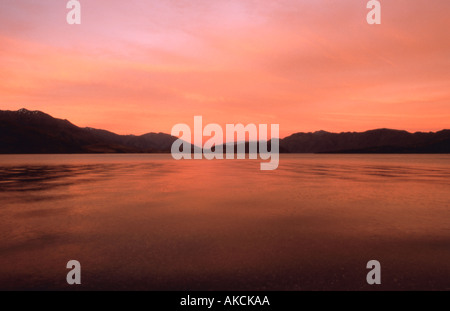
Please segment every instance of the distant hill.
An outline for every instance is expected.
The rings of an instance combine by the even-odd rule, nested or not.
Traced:
[[[46,153],[170,153],[172,144],[178,138],[162,133],[150,133],[139,136],[131,135],[119,135],[105,130],[89,128],[81,128],[65,120],[55,118],[43,112],[21,109],[17,111],[0,111],[0,153],[7,154]],[[450,130],[444,130],[434,133],[411,133],[404,131],[385,129],[378,129],[360,133],[356,132],[334,133],[322,131],[311,133],[297,133],[279,140],[280,152],[285,153],[450,153]],[[248,141],[245,145],[248,152]]]
[[[280,141],[280,149],[286,150],[289,153],[450,153],[450,130],[443,130],[435,133],[431,132],[427,133],[420,132],[412,133],[405,131],[386,129],[377,129],[360,133],[356,132],[333,133],[322,131],[311,133],[297,133],[285,138]]]
[[[161,133],[150,133],[139,136],[129,135],[120,135],[104,130],[88,128],[81,128],[73,124],[66,120],[58,119],[39,111],[30,111],[25,109],[21,109],[17,111],[0,111],[0,153],[14,154],[33,153],[151,153],[170,152],[171,145],[177,138],[167,134]]]

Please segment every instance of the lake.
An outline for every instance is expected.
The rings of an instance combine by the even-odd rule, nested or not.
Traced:
[[[279,168],[274,171],[260,171],[260,160],[173,160],[170,155],[114,154],[110,155],[0,155],[0,289],[23,289],[210,290],[450,290],[450,155],[281,155]],[[81,263],[82,285],[76,287],[66,284],[66,263],[73,258]],[[367,262],[373,259],[380,261],[382,284],[374,287],[366,284]]]

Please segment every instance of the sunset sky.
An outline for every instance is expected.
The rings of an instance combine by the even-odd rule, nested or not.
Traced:
[[[40,110],[78,125],[102,128],[122,134],[142,134],[148,132],[170,132],[173,125],[180,123],[193,124],[193,115],[202,115],[204,123],[280,123],[280,137],[301,131],[360,131],[383,127],[419,131],[435,131],[450,127],[450,0],[382,0],[382,25],[368,25],[365,18],[368,12],[366,0],[200,0],[117,1],[80,0],[82,9],[81,25],[67,25],[66,20],[66,0],[0,0],[0,110],[16,110],[24,107],[31,110]]]

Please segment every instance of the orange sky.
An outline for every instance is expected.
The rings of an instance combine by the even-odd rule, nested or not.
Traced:
[[[299,131],[359,131],[384,127],[417,131],[433,131],[450,127],[450,0],[396,0],[382,1],[382,24],[375,26],[366,24],[366,0],[198,0],[118,1],[80,0],[82,7],[82,24],[73,26],[66,24],[66,0],[2,0],[0,6],[0,109],[16,110],[23,107],[46,112],[56,117],[65,118],[80,126],[103,128],[122,134],[142,134],[148,132],[170,132],[173,125],[179,123],[193,124],[193,115],[202,115],[204,123],[280,123],[280,137]]]

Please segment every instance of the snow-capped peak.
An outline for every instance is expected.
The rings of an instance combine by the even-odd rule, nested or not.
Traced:
[[[40,111],[31,111],[24,108],[19,109],[17,112],[23,114],[31,115],[35,115],[40,113]]]

